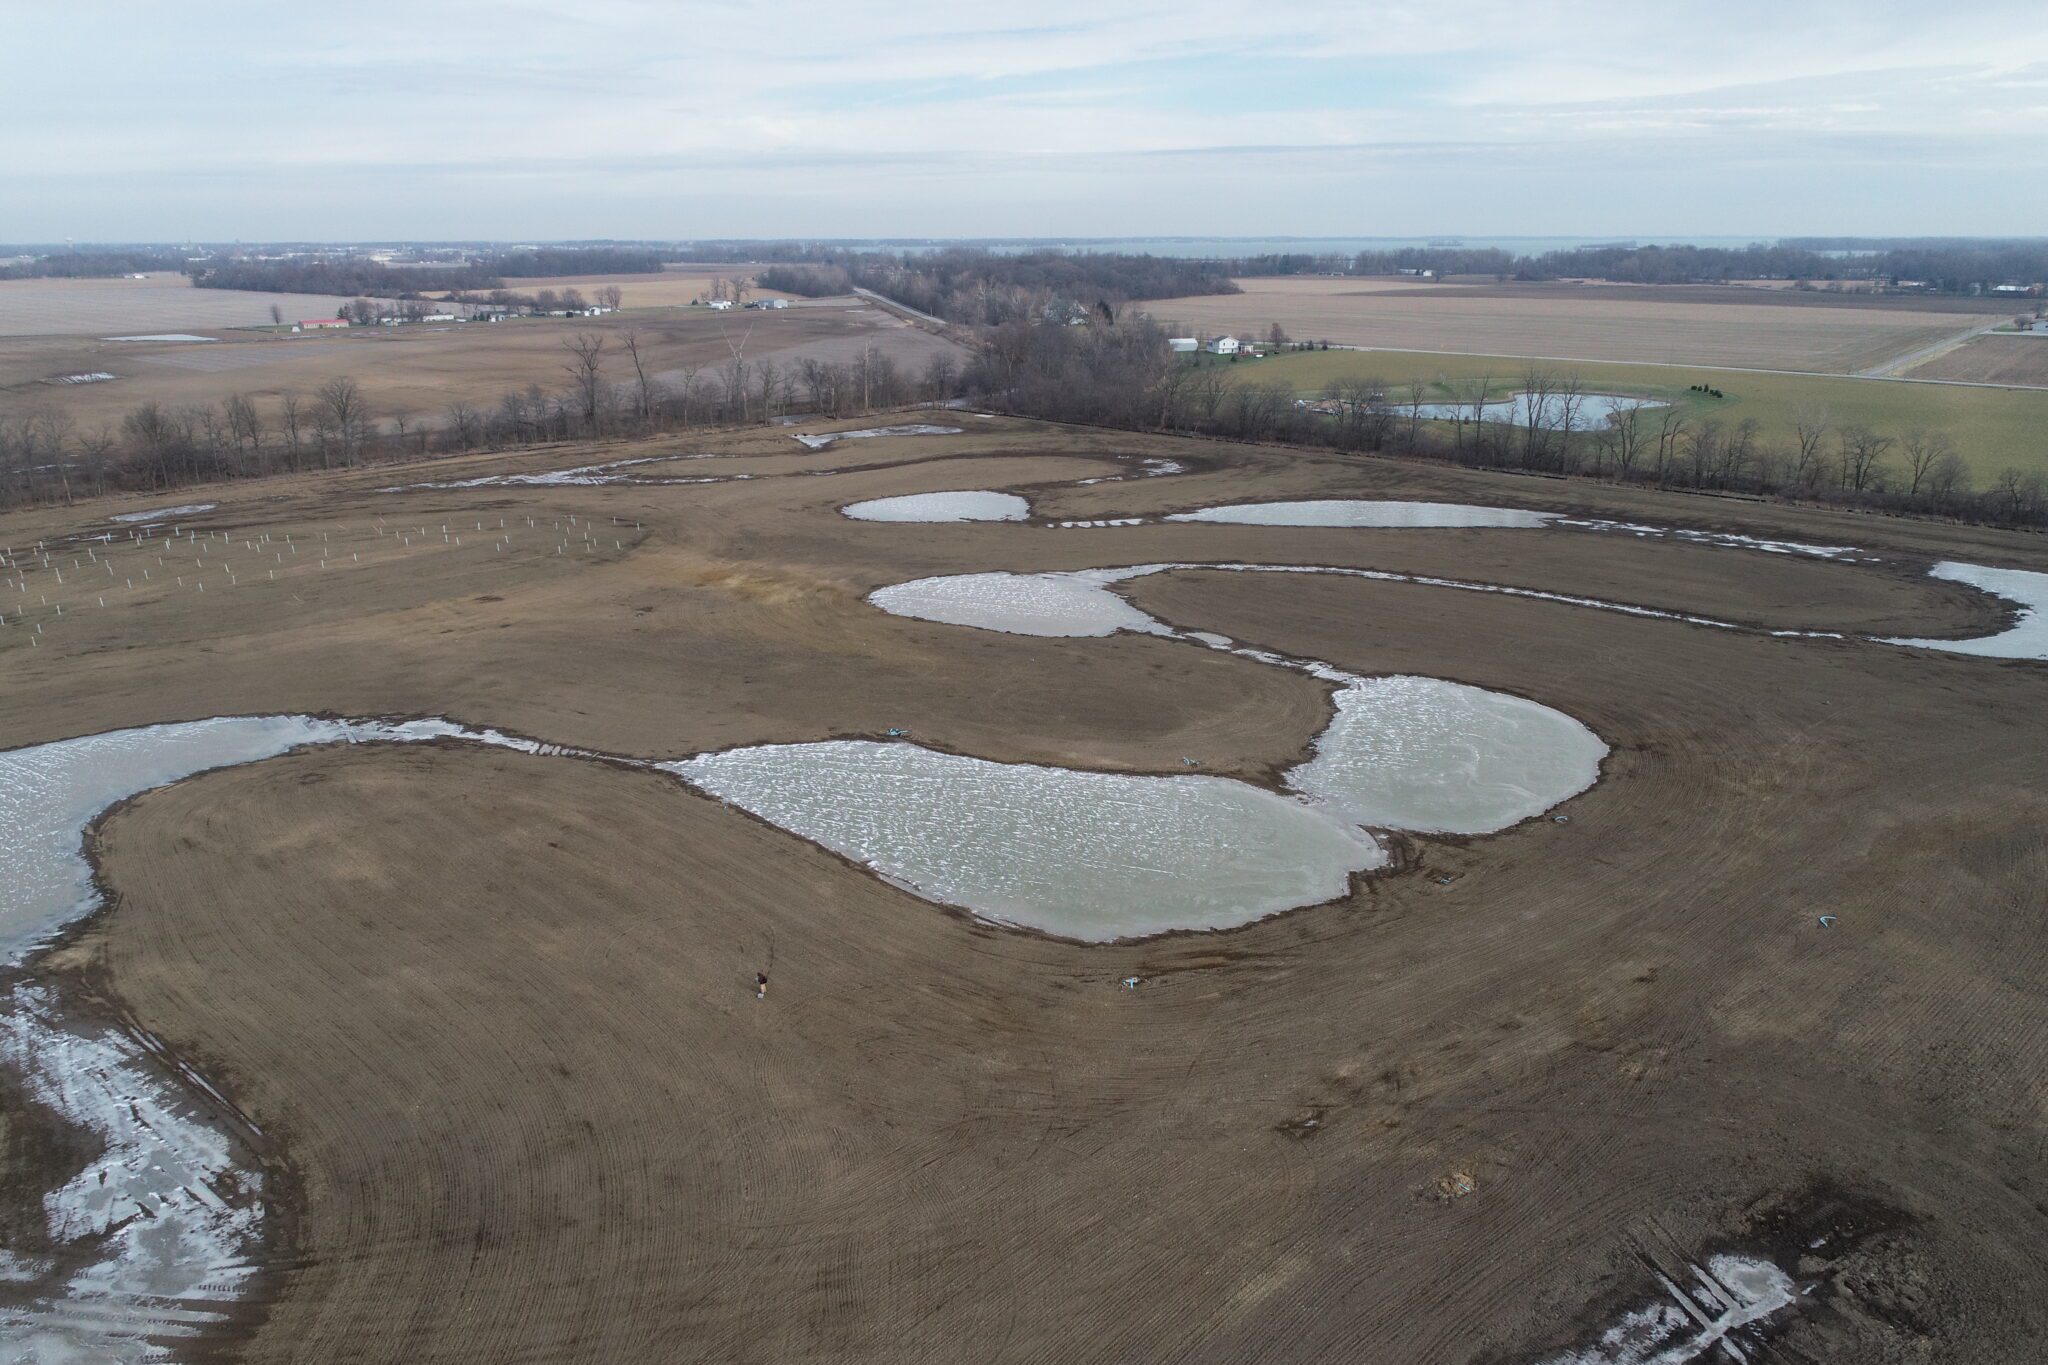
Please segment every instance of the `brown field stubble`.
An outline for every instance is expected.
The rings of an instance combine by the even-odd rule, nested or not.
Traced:
[[[1794,1313],[1783,1350],[1827,1359],[2020,1359],[2040,1333],[2044,929],[2029,900],[2048,869],[2048,805],[2029,733],[2048,669],[1838,641],[1786,640],[1419,586],[1191,571],[1138,584],[1135,599],[1164,619],[1372,672],[1421,672],[1519,692],[1576,714],[1615,747],[1601,784],[1550,820],[1481,840],[1410,840],[1403,866],[1344,899],[1225,934],[1086,948],[976,924],[651,773],[450,747],[327,749],[207,776],[140,798],[105,822],[97,852],[118,902],[76,946],[85,984],[191,1057],[262,1125],[279,1194],[277,1263],[247,1313],[208,1345],[257,1361],[850,1360],[1507,1360],[1567,1342],[1653,1292],[1637,1253],[1747,1236],[1756,1204],[1829,1180],[1907,1214],[1906,1231],[1813,1270],[1827,1307]],[[34,654],[12,647],[0,725],[21,742],[225,711],[430,712],[640,756],[912,726],[918,742],[998,758],[1166,772],[1192,753],[1210,770],[1264,780],[1302,755],[1329,705],[1313,679],[1155,638],[1046,641],[891,619],[860,601],[873,586],[927,573],[1200,559],[1352,564],[1606,596],[1768,625],[1969,634],[2002,618],[1994,603],[1920,574],[1935,554],[2043,567],[2027,537],[1430,468],[969,420],[971,432],[797,454],[775,433],[728,438],[726,466],[765,477],[715,486],[374,493],[363,474],[224,491],[214,524],[317,532],[386,521],[620,519],[619,548],[575,558],[430,545],[291,584],[109,609]],[[1299,531],[1178,525],[1107,531],[848,523],[839,502],[931,488],[1036,486],[1048,516],[1109,515],[1256,497],[1394,495],[1552,507],[1868,546],[1887,562],[1864,567],[1561,531]],[[1173,454],[1191,475],[1074,489],[1114,454]],[[113,509],[8,518],[18,541]],[[600,455],[543,451],[515,465],[554,468]]]

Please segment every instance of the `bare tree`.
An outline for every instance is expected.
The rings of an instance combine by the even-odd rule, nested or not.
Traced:
[[[1891,437],[1878,435],[1867,427],[1859,424],[1845,427],[1838,433],[1837,450],[1843,487],[1859,492],[1871,490],[1883,484],[1883,460],[1895,442]]]
[[[645,365],[637,330],[628,329],[621,337],[622,345],[628,355],[635,372],[636,379],[635,402],[635,420],[643,425],[651,421],[654,405],[654,388]],[[615,286],[607,286],[607,290],[616,295],[617,290]]]
[[[617,312],[622,308],[623,294],[622,289],[617,284],[609,284],[600,288],[596,293],[600,306],[612,312]]]
[[[1615,475],[1624,480],[1631,478],[1642,453],[1645,438],[1642,428],[1642,415],[1647,405],[1638,399],[1616,404],[1610,413],[1604,443],[1611,455]]]
[[[338,448],[344,465],[352,464],[357,450],[369,431],[369,415],[357,381],[348,376],[339,376],[322,385],[316,395],[316,416],[323,430]],[[326,443],[323,441],[323,461],[326,456]]]
[[[591,430],[597,430],[601,396],[604,386],[602,363],[607,341],[602,335],[580,333],[562,343],[572,356],[572,361],[565,368],[574,382],[584,423]]]
[[[958,381],[958,371],[953,356],[947,352],[938,352],[933,355],[927,364],[924,379],[924,387],[930,403],[936,406],[953,397]],[[1182,367],[1170,372],[1176,378],[1188,372]]]
[[[1832,425],[1829,409],[1823,404],[1803,403],[1794,412],[1795,441],[1792,470],[1794,481],[1802,486],[1809,486],[1819,480],[1823,445]]]
[[[1946,433],[1917,428],[1907,432],[1900,442],[1905,462],[1909,482],[1908,495],[1918,495],[1939,464],[1954,454],[1952,442]]]
[[[451,403],[448,409],[448,427],[464,451],[472,450],[481,440],[483,423],[481,415],[477,409],[467,402],[459,400]]]
[[[302,440],[300,400],[294,391],[286,390],[280,396],[280,417],[287,440],[290,463],[296,470]]]

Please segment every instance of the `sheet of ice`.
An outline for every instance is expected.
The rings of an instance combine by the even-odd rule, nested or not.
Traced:
[[[1428,502],[1351,499],[1332,499],[1227,505],[1168,515],[1166,521],[1305,527],[1410,528],[1501,527],[1538,529],[1556,519],[1556,514],[1507,508]]]
[[[1498,831],[1543,812],[1593,785],[1609,747],[1575,718],[1528,699],[1440,679],[1399,675],[1356,679],[1335,694],[1336,716],[1315,743],[1314,758],[1286,773],[1287,786],[1328,803],[1348,819],[1367,826],[1432,833],[1483,834]]]
[[[907,743],[832,741],[742,748],[659,765],[709,793],[864,865],[927,899],[962,907],[983,918],[1095,943],[1178,930],[1228,928],[1344,894],[1352,874],[1383,865],[1386,854],[1366,832],[1311,804],[1230,779],[1203,775],[1137,776],[1003,763],[942,753]]]
[[[1558,518],[1557,525],[1574,529],[1625,534],[1647,539],[1676,539],[1694,543],[1843,562],[1878,562],[1876,558],[1855,547],[1769,539],[1740,534],[1599,519]]]
[[[1747,1328],[1799,1302],[1797,1282],[1776,1264],[1759,1258],[1723,1254],[1709,1257],[1704,1265],[1687,1265],[1695,1283],[1685,1287],[1660,1274],[1659,1278],[1669,1297],[1624,1314],[1589,1345],[1547,1357],[1540,1365],[1682,1365],[1700,1359],[1743,1361],[1758,1359],[1746,1340]]]
[[[821,449],[838,441],[898,436],[960,434],[964,429],[953,426],[926,424],[906,424],[900,425],[817,434],[794,434],[794,439],[813,450]]]
[[[222,1317],[252,1271],[261,1223],[258,1174],[238,1168],[228,1136],[205,1121],[148,1060],[140,1043],[115,1031],[73,1028],[59,1019],[46,992],[33,987],[18,987],[0,1012],[0,1058],[20,1072],[32,1097],[96,1134],[104,1150],[77,1175],[43,1198],[47,1231],[58,1244],[91,1242],[95,1257],[67,1276],[24,1257],[10,1257],[14,1280],[29,1287],[23,1301],[0,1310],[0,1347],[10,1362],[153,1362],[166,1358],[156,1338],[179,1337]]]
[[[368,739],[413,740],[460,732],[445,722],[382,723],[329,721],[300,716],[218,718],[111,732],[0,752],[0,901],[0,960],[14,965],[57,930],[95,906],[96,894],[82,848],[85,827],[101,812],[122,799],[205,770],[270,757],[304,745]]]
[[[2048,573],[2003,569],[1949,561],[1937,563],[1929,572],[1934,577],[1967,584],[2020,605],[2022,609],[2016,622],[2006,630],[1990,636],[1961,640],[1884,637],[1884,643],[1989,657],[2048,661]]]
[[[871,521],[928,523],[980,521],[1022,521],[1029,518],[1031,510],[1028,500],[1013,494],[983,490],[961,490],[907,495],[858,502],[841,508],[848,518]]]
[[[919,579],[878,589],[868,597],[875,606],[899,616],[1018,634],[1054,637],[1100,637],[1123,630],[1147,633],[1171,633],[1164,627],[1107,588],[1108,579],[1096,575],[1065,573],[1024,574],[992,572]],[[1147,569],[1114,571],[1128,576],[1151,571]]]
[[[1604,394],[1581,394],[1574,400],[1554,394],[1545,397],[1539,410],[1532,395],[1525,392],[1481,405],[1480,420],[1490,423],[1510,422],[1527,426],[1532,410],[1540,412],[1543,426],[1554,431],[1562,428],[1569,416],[1573,430],[1584,431],[1606,429],[1614,414],[1636,406],[1647,412],[1661,409],[1665,404],[1631,396]],[[1425,420],[1471,420],[1474,408],[1470,403],[1423,403],[1418,414]],[[1396,401],[1389,404],[1391,409],[1404,416],[1408,405]]]
[[[213,503],[196,503],[115,515],[108,519],[115,523],[160,522],[186,516],[196,515],[213,509],[217,505]]]
[[[118,342],[214,342],[214,338],[192,334],[166,333],[107,337],[102,340]]]
[[[0,1309],[0,1348],[9,1362],[160,1361],[155,1337],[179,1334],[218,1317],[242,1284],[260,1227],[255,1174],[236,1170],[229,1138],[182,1102],[177,1089],[147,1055],[152,1046],[114,1031],[66,1025],[46,993],[23,985],[0,1005],[0,1058],[18,1069],[33,1096],[102,1139],[106,1152],[82,1174],[44,1199],[49,1233],[60,1244],[88,1243],[93,1256],[60,1282],[38,1285],[56,1272],[11,1247],[0,1247],[3,1278],[36,1287],[29,1303]],[[205,770],[268,758],[305,745],[364,741],[407,742],[453,737],[535,753],[579,752],[436,719],[403,722],[322,720],[303,716],[223,717],[118,731],[0,752],[0,961],[15,967],[39,944],[99,903],[81,845],[89,822],[118,800]],[[206,1082],[184,1068],[185,1077],[206,1090]]]
[[[611,486],[635,483],[660,484],[685,484],[718,482],[752,477],[747,475],[644,479],[617,472],[632,467],[679,460],[715,458],[713,454],[672,454],[630,458],[536,473],[484,475],[461,480],[421,483],[381,488],[379,492],[394,493],[421,489],[450,490],[491,487]]]

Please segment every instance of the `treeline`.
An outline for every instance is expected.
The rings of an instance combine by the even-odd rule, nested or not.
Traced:
[[[497,271],[478,265],[396,268],[368,259],[264,261],[234,260],[194,263],[190,273],[195,287],[265,292],[415,298],[426,292],[490,290],[504,283]]]
[[[1350,260],[1352,273],[1378,275],[1428,270],[1440,275],[1484,276],[1527,281],[1585,278],[1637,284],[1721,283],[1733,280],[1764,279],[1893,285],[1911,281],[1932,291],[1956,294],[1980,293],[2005,283],[2033,285],[2048,280],[2048,239],[1975,242],[1964,239],[1943,239],[1851,248],[1822,245],[1830,239],[1808,239],[1726,248],[1679,245],[1601,245],[1525,256],[1490,248],[1420,247],[1361,252]]]
[[[477,292],[502,288],[506,280],[583,274],[660,273],[663,268],[662,253],[649,248],[528,248],[496,254],[461,265],[393,266],[377,261],[355,258],[257,261],[245,259],[193,262],[189,269],[196,287],[272,292],[416,298],[428,292]]]
[[[492,273],[503,278],[539,278],[585,274],[660,274],[664,268],[663,253],[654,249],[630,247],[542,247],[506,252],[486,258],[479,264]]]
[[[1608,416],[1576,374],[1539,368],[1456,384],[1448,398],[1425,376],[1345,379],[1307,401],[1283,381],[1231,383],[1228,367],[1187,364],[1171,355],[1165,330],[1147,316],[1086,328],[1009,326],[993,332],[965,376],[967,391],[992,408],[1053,420],[1410,456],[1465,465],[1674,488],[1717,491],[2019,526],[2048,526],[2048,476],[2011,467],[1980,487],[1948,434],[1932,430],[1884,431],[1814,408],[1798,413],[1791,439],[1768,439],[1754,418],[1734,423],[1692,416],[1676,407],[1629,401]],[[1497,382],[1518,381],[1521,397],[1506,414],[1492,392]]]
[[[843,293],[856,286],[875,291],[907,306],[965,326],[1000,326],[1017,321],[1067,321],[1091,314],[1111,315],[1133,301],[1192,295],[1238,293],[1225,263],[1133,254],[1040,252],[1008,254],[961,248],[925,253],[882,253],[809,248],[799,258],[770,265],[756,274],[761,287],[812,297]]]
[[[337,377],[309,393],[285,392],[270,402],[237,395],[217,404],[178,406],[152,402],[131,410],[119,421],[84,430],[54,408],[0,419],[0,505],[63,502],[112,491],[164,491],[187,485],[313,469],[333,469],[546,442],[644,436],[703,427],[769,423],[785,415],[854,416],[921,403],[939,404],[959,393],[961,372],[951,354],[936,355],[921,372],[908,372],[870,344],[840,364],[805,358],[793,364],[739,360],[660,378],[650,371],[637,334],[580,334],[563,345],[566,388],[532,386],[504,393],[494,405],[458,400],[432,420],[378,414],[353,378]]]
[[[28,261],[0,267],[0,279],[61,278],[110,278],[149,271],[183,271],[186,261],[183,251],[160,248],[52,252]]]

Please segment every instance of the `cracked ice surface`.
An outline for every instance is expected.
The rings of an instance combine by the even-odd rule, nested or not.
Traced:
[[[113,1031],[76,1031],[58,1021],[42,990],[18,988],[0,1015],[0,1060],[20,1070],[32,1097],[99,1136],[104,1150],[65,1185],[44,1196],[44,1215],[53,1241],[99,1239],[96,1259],[27,1301],[0,1310],[0,1340],[15,1362],[145,1362],[166,1358],[155,1338],[183,1335],[221,1317],[250,1274],[261,1218],[254,1196],[261,1180],[237,1169],[230,1140],[199,1117],[145,1064],[140,1044]],[[11,1278],[32,1283],[45,1268],[10,1254]]]
[[[831,741],[735,749],[657,765],[707,792],[866,866],[928,899],[964,907],[980,917],[1074,939],[1099,942],[1179,930],[1228,928],[1345,894],[1351,874],[1384,865],[1385,853],[1367,833],[1312,805],[1228,778],[1201,775],[1139,776],[1003,763],[942,753],[906,743]]]
[[[1023,521],[1031,515],[1031,508],[1028,500],[1013,494],[982,490],[961,490],[907,495],[857,502],[841,509],[844,515],[854,519],[884,522],[910,522]]]
[[[205,770],[271,757],[301,746],[355,740],[414,740],[464,733],[459,727],[435,720],[398,723],[327,721],[301,716],[221,717],[117,731],[0,752],[0,889],[0,960],[13,964],[69,921],[89,911],[98,903],[82,847],[85,827],[105,809],[123,799]]]
[[[1168,515],[1166,521],[1302,527],[1405,528],[1503,527],[1512,528],[1540,528],[1556,519],[1555,514],[1508,508],[1428,502],[1351,499],[1330,499],[1227,505]]]
[[[1287,786],[1323,801],[1361,825],[1432,833],[1477,834],[1496,832],[1547,810],[1593,785],[1609,747],[1572,716],[1523,698],[1444,680],[1411,675],[1357,679],[1335,693],[1336,716],[1315,743],[1314,758],[1285,774]]]
[[[1167,635],[1168,629],[1108,589],[1107,583],[1153,571],[1149,568],[1083,573],[1018,574],[999,572],[932,577],[888,586],[871,593],[868,600],[892,615],[1027,635],[1058,637],[1101,637],[1123,630]]]
[[[2002,632],[1984,637],[1960,640],[1885,637],[1884,643],[1997,658],[2048,660],[2048,574],[1943,561],[1929,570],[1932,577],[1966,584],[2021,605],[2022,610],[2016,624]]]
[[[146,1361],[164,1358],[150,1337],[181,1334],[222,1315],[218,1302],[238,1294],[260,1227],[256,1175],[237,1171],[229,1137],[185,1106],[136,1040],[115,1032],[66,1026],[45,992],[22,986],[0,1009],[0,1060],[18,1069],[31,1096],[101,1138],[105,1151],[82,1174],[44,1199],[49,1234],[60,1244],[95,1238],[96,1258],[25,1305],[0,1310],[0,1343],[10,1362]],[[82,843],[90,821],[119,800],[203,771],[269,758],[303,746],[341,742],[408,742],[453,737],[531,752],[568,751],[444,721],[335,721],[288,715],[216,718],[103,733],[0,753],[0,959],[11,965],[99,903]],[[0,1279],[35,1285],[50,1269],[10,1248],[0,1248]]]

